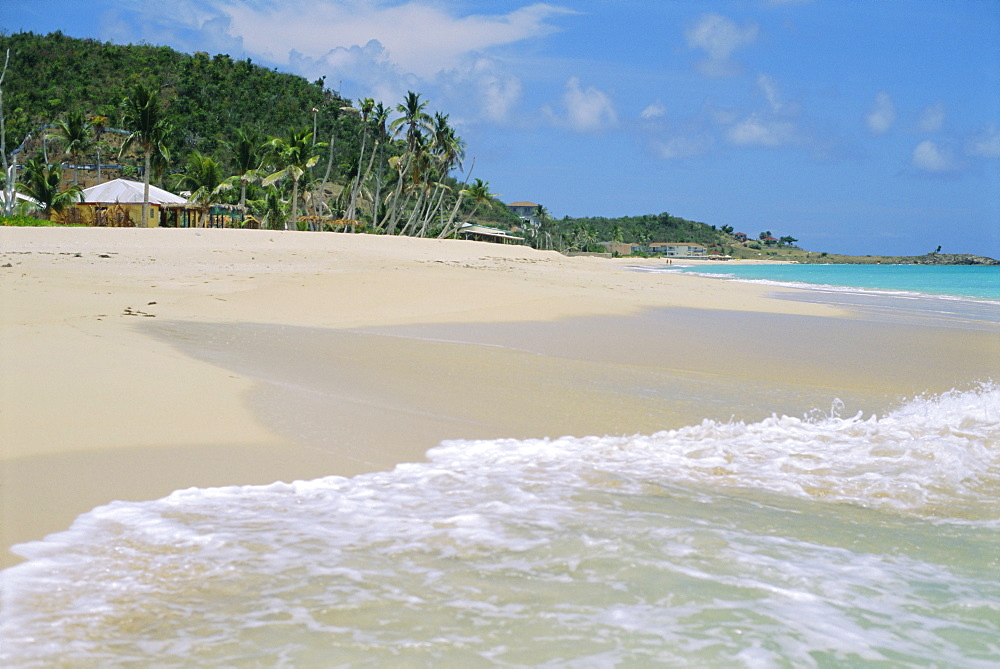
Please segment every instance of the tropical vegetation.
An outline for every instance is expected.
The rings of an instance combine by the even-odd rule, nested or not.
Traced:
[[[393,107],[365,98],[355,103],[326,88],[323,79],[312,82],[224,55],[182,54],[165,47],[142,45],[125,46],[70,38],[60,33],[0,35],[0,53],[10,51],[10,65],[0,95],[6,156],[23,166],[29,158],[54,167],[65,163],[77,186],[123,176],[144,181],[142,221],[149,220],[148,192],[151,183],[183,192],[197,205],[231,205],[237,224],[296,229],[341,229],[423,236],[450,236],[475,215],[478,222],[506,228],[517,221],[505,208],[483,203],[494,196],[483,179],[468,185],[453,178],[464,165],[466,147],[444,112],[431,112],[428,101],[414,91]]]
[[[476,161],[444,112],[434,111],[420,93],[411,91],[395,106],[366,97],[355,102],[326,87],[322,78],[313,82],[223,54],[182,54],[164,46],[122,45],[70,38],[58,32],[47,35],[0,33],[0,55],[6,64],[0,74],[0,148],[7,215],[15,214],[13,185],[40,203],[41,216],[58,218],[59,211],[79,196],[78,188],[120,176],[143,180],[145,195],[152,183],[183,193],[202,207],[228,206],[233,224],[281,229],[360,231],[445,238],[455,236],[467,221],[495,227],[520,235],[537,248],[563,251],[604,252],[608,241],[643,247],[652,242],[687,242],[705,245],[709,252],[740,257],[802,257],[803,261],[831,261],[835,257],[801,251],[792,236],[773,237],[768,230],[741,240],[728,225],[719,228],[666,213],[618,217],[554,217],[541,205],[528,222],[521,220],[502,204],[486,179],[472,176]]]

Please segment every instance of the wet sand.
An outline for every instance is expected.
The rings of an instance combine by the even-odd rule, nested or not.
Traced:
[[[0,282],[0,414],[3,565],[18,560],[5,548],[65,528],[78,514],[115,499],[153,499],[187,486],[239,485],[371,471],[418,459],[443,439],[646,433],[712,418],[754,420],[773,411],[800,414],[842,398],[849,410],[880,411],[915,393],[940,391],[998,369],[994,333],[875,322],[835,306],[770,298],[766,288],[688,276],[634,272],[631,261],[563,257],[555,253],[477,243],[349,235],[220,230],[5,229],[0,229]]]

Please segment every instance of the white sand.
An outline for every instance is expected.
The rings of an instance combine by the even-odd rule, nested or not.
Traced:
[[[515,323],[589,316],[628,316],[663,307],[834,317],[846,315],[828,306],[768,298],[771,289],[686,275],[636,272],[632,266],[663,262],[569,257],[515,246],[360,235],[229,230],[44,228],[0,228],[0,475],[3,546],[38,537],[66,526],[77,514],[110,500],[154,498],[181,487],[250,483],[370,470],[417,458],[438,439],[457,436],[544,434],[563,425],[546,423],[546,411],[527,411],[519,402],[574,393],[576,381],[604,372],[586,360],[568,363],[507,352],[484,357],[456,347],[430,350],[401,338],[399,346],[358,344],[355,358],[335,369],[329,385],[346,400],[330,411],[315,407],[295,418],[301,399],[282,409],[296,424],[287,430],[261,407],[287,370],[289,379],[331,353],[296,329],[297,348],[264,383],[253,349],[239,351],[247,366],[216,364],[189,356],[186,325],[216,324],[219,338],[230,337],[223,326],[253,323],[331,331],[428,323]],[[577,420],[582,429],[616,429],[626,423],[638,431],[655,424],[610,396],[581,390],[580,400],[610,407],[605,414]],[[352,435],[351,449],[317,447],[305,437],[308,427]],[[376,401],[346,380],[348,367],[360,377],[370,373],[380,384]],[[471,407],[468,434],[462,433],[465,415],[446,411],[472,394],[492,397]],[[405,394],[423,389],[438,399],[427,408]],[[495,387],[484,387],[479,366],[492,366]],[[452,375],[452,381],[433,379],[435,368]],[[502,379],[510,365],[518,366],[518,378]],[[379,364],[392,355],[396,366]],[[700,373],[697,363],[684,373]]]

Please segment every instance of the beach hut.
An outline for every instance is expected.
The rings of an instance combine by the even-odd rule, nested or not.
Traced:
[[[468,223],[463,223],[457,231],[457,236],[463,239],[488,242],[510,244],[523,244],[525,240],[523,237],[512,235],[507,231],[485,226]]]
[[[98,226],[136,226],[141,221],[144,188],[143,183],[120,178],[82,190],[83,199],[76,207],[76,214],[80,223]],[[201,208],[190,204],[185,198],[154,186],[149,185],[150,216],[147,227],[193,227],[199,224]]]

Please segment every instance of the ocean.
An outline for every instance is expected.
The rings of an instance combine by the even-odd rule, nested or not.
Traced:
[[[735,667],[918,666],[996,667],[1000,650],[1000,388],[995,379],[936,395],[902,398],[879,414],[852,413],[836,402],[799,416],[775,414],[762,420],[712,419],[645,435],[448,441],[429,451],[427,461],[400,465],[391,471],[255,486],[179,490],[161,500],[111,503],[81,515],[68,530],[16,548],[27,561],[1,572],[0,665],[12,667],[87,666],[436,666],[650,666]],[[955,303],[992,305],[952,294]]]
[[[684,267],[682,260],[664,269],[678,268],[688,272],[778,286],[802,287],[829,292],[858,293],[907,297],[932,296],[947,300],[979,300],[1000,302],[1000,266],[970,265],[794,264],[765,264],[731,265]]]
[[[1000,322],[1000,266],[950,265],[860,265],[760,264],[754,265],[684,266],[682,262],[677,265],[637,268],[643,271],[688,273],[728,280],[803,290],[779,291],[773,295],[780,299],[821,302],[860,311],[883,320],[895,322],[932,322],[943,327],[985,327],[991,329]]]

